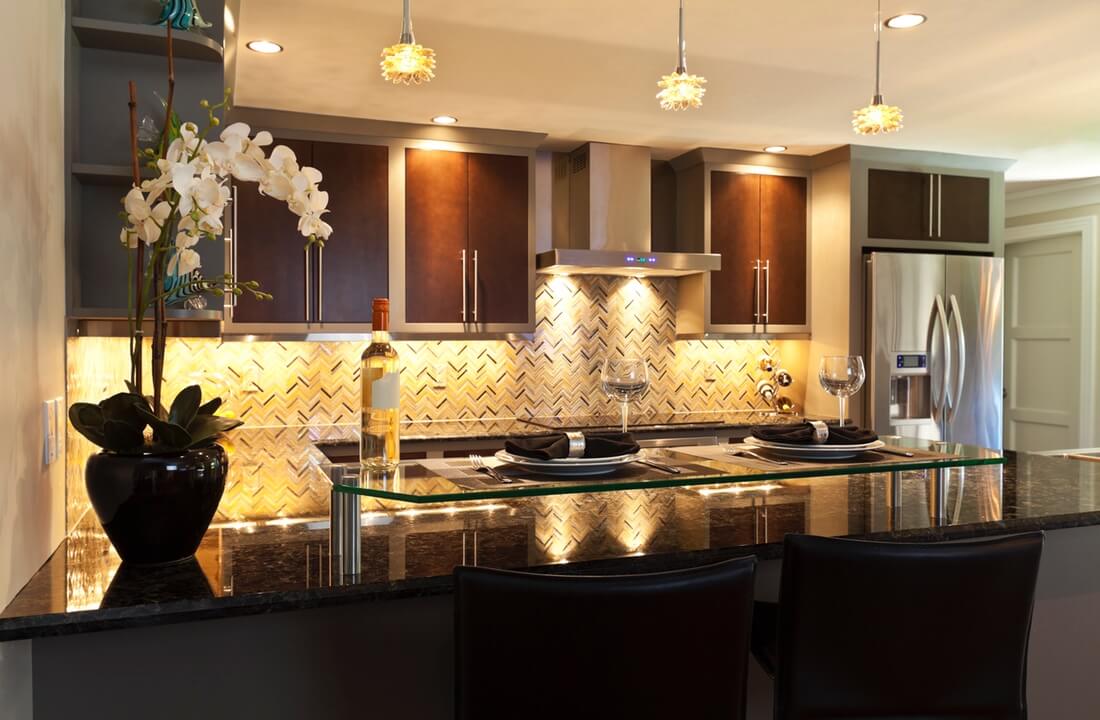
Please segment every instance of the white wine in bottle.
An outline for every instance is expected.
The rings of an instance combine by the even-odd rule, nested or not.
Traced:
[[[362,415],[360,454],[362,467],[369,470],[392,470],[399,464],[399,418],[400,380],[397,354],[391,343],[388,329],[389,315],[389,299],[377,298],[373,300],[372,342],[364,352],[361,359]]]

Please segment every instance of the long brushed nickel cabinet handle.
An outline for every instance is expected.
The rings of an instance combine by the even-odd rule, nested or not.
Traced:
[[[478,250],[473,250],[473,307],[472,318],[475,323],[478,321],[478,285],[479,281],[478,258]]]
[[[467,253],[466,249],[462,249],[460,257],[461,257],[462,277],[462,295],[461,316],[462,322],[466,323],[467,307]]]
[[[318,285],[317,308],[317,319],[319,323],[323,323],[323,253],[324,247],[322,245],[318,247]]]

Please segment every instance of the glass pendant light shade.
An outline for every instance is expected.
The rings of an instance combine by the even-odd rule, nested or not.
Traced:
[[[862,135],[873,135],[883,133],[896,132],[902,128],[903,115],[900,107],[883,104],[881,96],[876,96],[869,106],[853,111],[852,125],[855,132]]]
[[[395,84],[419,84],[432,81],[436,64],[434,51],[417,43],[412,30],[410,0],[404,0],[402,32],[398,43],[384,49],[381,54],[382,59],[380,64],[383,78]]]
[[[704,77],[687,73],[686,44],[684,34],[684,0],[680,0],[679,13],[679,31],[678,64],[673,73],[663,76],[658,83],[659,91],[656,96],[662,109],[676,111],[701,107],[706,89],[702,86],[707,82]]]
[[[874,135],[899,131],[903,127],[902,123],[903,117],[900,107],[889,105],[884,102],[880,89],[881,41],[882,20],[881,15],[881,0],[878,1],[876,18],[875,93],[871,102],[868,106],[853,111],[852,126],[855,132],[862,135]]]
[[[662,89],[656,94],[662,109],[676,111],[701,107],[703,97],[706,91],[703,86],[706,82],[705,78],[685,72],[675,72],[661,77],[658,86]]]

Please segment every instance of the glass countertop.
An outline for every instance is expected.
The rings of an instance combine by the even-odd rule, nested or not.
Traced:
[[[724,455],[725,446],[670,447],[643,451],[643,457],[680,468],[680,472],[675,474],[638,463],[631,464],[610,474],[585,477],[550,477],[507,465],[496,466],[515,482],[503,485],[475,471],[466,457],[406,461],[390,473],[367,472],[356,463],[322,463],[335,492],[413,503],[456,502],[582,493],[594,493],[672,487],[710,485],[829,476],[881,473],[1004,464],[1004,457],[999,452],[974,446],[897,437],[883,437],[888,449],[909,451],[915,455],[911,458],[868,451],[855,458],[841,461],[800,461],[787,465],[769,465],[748,459]]]

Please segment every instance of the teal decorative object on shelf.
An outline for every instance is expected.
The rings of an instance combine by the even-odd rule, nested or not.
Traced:
[[[197,0],[159,0],[162,7],[161,16],[156,25],[162,25],[171,24],[172,29],[188,31],[197,28],[210,28],[212,24],[204,20],[196,4]]]

